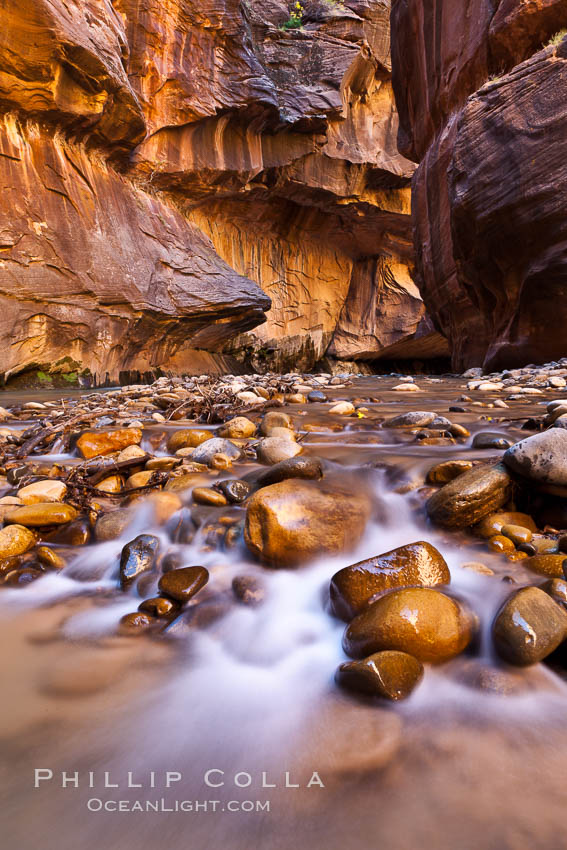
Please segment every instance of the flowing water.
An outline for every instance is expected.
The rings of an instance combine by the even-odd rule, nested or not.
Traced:
[[[474,431],[499,430],[517,439],[524,434],[513,424],[479,420],[505,412],[477,408],[471,413],[446,413],[462,391],[460,381],[429,382],[419,400],[391,392],[385,380],[367,378],[337,396],[380,396],[367,418],[350,422],[345,430],[332,430],[338,421],[317,404],[289,410],[318,429],[305,433],[305,453],[322,456],[373,488],[382,508],[355,551],[290,570],[268,570],[258,565],[243,544],[227,552],[210,548],[199,532],[190,544],[176,546],[186,564],[202,564],[211,572],[200,629],[182,617],[160,638],[118,636],[117,621],[140,603],[134,592],[117,593],[118,557],[123,545],[141,531],[157,534],[164,547],[171,544],[146,507],[141,506],[120,539],[76,549],[66,568],[22,589],[2,588],[0,595],[0,673],[2,684],[2,846],[10,850],[84,848],[203,850],[207,848],[384,848],[439,850],[567,847],[565,812],[567,686],[560,675],[545,666],[506,672],[506,695],[474,686],[481,664],[498,667],[487,632],[494,614],[511,589],[500,577],[526,578],[521,562],[511,563],[469,536],[436,531],[427,525],[414,490],[397,494],[400,482],[422,481],[429,466],[448,457],[481,458],[495,453],[471,450],[470,443],[452,446],[417,445],[409,436],[379,428],[374,418],[413,409],[436,410]],[[437,668],[428,668],[424,680],[407,702],[390,707],[337,691],[333,671],[345,657],[340,644],[345,625],[328,615],[328,580],[340,567],[422,538],[440,548],[452,572],[451,593],[467,602],[481,620],[480,636],[473,651]],[[255,608],[231,602],[231,580],[240,574],[260,576],[267,589],[266,601]],[[462,562],[480,560],[497,574],[487,577],[461,568]],[[518,419],[540,411],[533,400],[504,413]]]

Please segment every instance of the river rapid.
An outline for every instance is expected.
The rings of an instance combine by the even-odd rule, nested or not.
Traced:
[[[200,621],[180,617],[160,634],[127,636],[117,628],[122,616],[136,610],[141,599],[135,588],[121,592],[116,585],[121,548],[139,533],[156,535],[164,552],[172,545],[167,523],[159,523],[143,501],[136,505],[130,524],[117,538],[64,549],[67,565],[23,587],[0,586],[0,673],[2,684],[2,845],[9,850],[64,848],[138,850],[160,846],[173,850],[315,848],[461,850],[539,850],[566,847],[565,784],[567,778],[566,681],[558,666],[508,667],[496,658],[490,637],[491,620],[511,590],[506,576],[520,585],[534,582],[521,560],[512,562],[469,533],[435,529],[426,518],[421,492],[428,469],[447,459],[486,460],[500,453],[471,447],[476,432],[499,432],[513,443],[527,435],[521,428],[527,418],[542,415],[553,392],[512,401],[506,410],[486,406],[502,393],[469,392],[461,378],[416,378],[420,393],[394,392],[395,377],[361,377],[325,390],[328,400],[364,400],[362,417],[331,416],[328,403],[289,404],[279,408],[293,417],[306,456],[320,457],[336,473],[370,486],[379,506],[360,542],[345,553],[323,556],[292,570],[262,567],[240,539],[232,548],[211,546],[207,522],[222,516],[222,507],[199,508],[203,519],[192,541],[174,544],[183,564],[202,564],[210,573]],[[339,568],[421,539],[440,549],[451,571],[451,594],[475,612],[479,626],[474,645],[449,663],[427,667],[423,680],[407,701],[392,704],[339,690],[334,681],[335,670],[346,658],[341,643],[345,624],[329,614],[328,583]],[[384,419],[411,410],[434,411],[469,429],[471,436],[453,444],[425,444],[412,434],[381,427]],[[259,578],[266,594],[261,605],[241,605],[231,595],[232,579],[243,574]],[[144,422],[142,445],[157,456],[168,454],[160,434],[172,434],[180,422]],[[74,465],[78,458],[55,443],[50,453],[34,456],[34,461]],[[479,687],[480,670],[502,672],[504,687]],[[229,475],[239,478],[257,467],[250,461],[233,463]],[[482,575],[461,565],[481,561],[493,574]],[[31,397],[0,400],[7,408]],[[31,422],[21,419],[9,426],[24,430]],[[483,407],[460,401],[464,393]]]

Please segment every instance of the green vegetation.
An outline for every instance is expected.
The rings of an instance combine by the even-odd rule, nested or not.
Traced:
[[[37,371],[36,376],[39,381],[43,383],[47,383],[51,384],[52,383],[52,379],[49,375],[42,371]]]
[[[549,41],[546,46],[556,46],[561,43],[561,42],[567,35],[567,29],[562,29],[553,35]]]
[[[302,23],[304,8],[297,0],[290,10],[290,17],[280,28],[281,30],[286,31],[295,29],[299,29],[302,27]]]

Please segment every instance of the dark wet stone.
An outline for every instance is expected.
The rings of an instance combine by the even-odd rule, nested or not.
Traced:
[[[309,402],[327,402],[327,397],[323,392],[319,390],[314,390],[308,393],[307,398]]]
[[[17,486],[21,480],[30,474],[30,469],[24,465],[20,466],[8,468],[6,476],[8,483],[13,486]]]
[[[84,518],[80,518],[71,522],[44,538],[50,542],[60,544],[75,546],[81,546],[89,543],[92,536],[92,532],[90,524],[88,520]],[[110,539],[103,536],[101,539]]]
[[[520,673],[496,668],[476,659],[468,659],[460,658],[451,663],[450,671],[453,665],[458,665],[455,675],[456,680],[474,689],[500,696],[508,696],[525,692],[527,687],[524,676]]]
[[[465,408],[461,406],[454,405],[449,407],[449,412],[466,412],[466,408]]]
[[[230,526],[225,533],[224,542],[225,547],[229,549],[234,548],[241,541],[244,528],[244,520],[243,520]]]
[[[350,657],[360,658],[381,650],[396,650],[409,653],[422,662],[440,663],[449,660],[462,652],[472,640],[474,621],[472,615],[456,601],[437,590],[421,587],[394,590],[371,602],[359,615],[355,617],[345,631],[342,647]]]
[[[191,543],[193,539],[198,526],[196,523],[191,510],[187,508],[183,508],[172,516],[166,524],[166,530],[173,543],[187,544]]]
[[[360,661],[345,662],[339,666],[336,675],[337,684],[346,689],[381,697],[395,701],[407,698],[423,677],[423,665],[414,657],[404,652],[394,651],[382,651],[374,654]]]
[[[229,479],[231,480],[222,481],[215,485],[222,493],[228,501],[235,504],[239,504],[245,501],[251,493],[252,489],[250,483],[244,480],[236,479]]]
[[[567,583],[564,579],[552,578],[543,583],[540,587],[543,590],[557,602],[567,608]]]
[[[285,480],[294,478],[310,480],[319,480],[323,475],[323,467],[320,458],[302,456],[298,457],[289,458],[274,465],[260,476],[257,480],[257,484],[258,488],[269,486]]]
[[[120,579],[122,590],[130,586],[134,579],[143,573],[151,570],[155,562],[159,546],[159,539],[153,535],[143,534],[131,541],[124,546],[121,553],[120,564]]]
[[[537,554],[537,550],[533,543],[521,543],[518,547],[518,551],[524,552],[529,558]]]
[[[361,611],[376,594],[396,587],[413,586],[432,586],[449,583],[451,578],[447,564],[439,551],[428,542],[418,541],[398,548],[339,570],[332,578],[330,586],[331,612],[337,617],[349,621]]]
[[[567,634],[567,612],[559,605],[542,589],[533,586],[520,589],[509,598],[500,609],[495,618],[492,629],[494,645],[497,652],[506,662],[519,666],[527,666],[541,661],[561,644]]]
[[[11,587],[22,587],[33,582],[44,575],[46,574],[40,569],[32,567],[25,567],[8,572],[4,577],[4,584]]]
[[[158,587],[160,592],[178,602],[185,603],[207,584],[209,577],[208,571],[203,566],[192,566],[172,570],[164,574],[159,580]]]
[[[163,573],[171,571],[171,570],[180,568],[183,564],[183,557],[181,553],[176,551],[168,552],[162,559],[159,566]]]
[[[502,436],[501,434],[488,432],[480,432],[475,435],[472,442],[472,448],[479,449],[495,449],[506,450],[512,445],[511,441]]]
[[[122,634],[142,634],[150,628],[156,623],[156,620],[146,612],[133,612],[125,615],[120,619],[119,630]]]
[[[121,536],[133,519],[133,514],[132,509],[122,508],[100,516],[97,520],[95,527],[95,536],[98,541],[104,541],[117,539]]]
[[[234,577],[232,584],[232,589],[237,599],[244,604],[253,606],[262,603],[265,597],[265,588],[262,582],[254,576],[244,575]]]
[[[475,524],[488,515],[496,511],[509,500],[512,489],[512,481],[505,467],[501,463],[494,465],[479,465],[444,486],[429,498],[425,508],[431,520],[436,524],[446,528],[464,528]]]
[[[176,602],[164,597],[153,597],[143,601],[138,607],[138,611],[147,613],[153,617],[165,619],[175,616],[179,610],[179,606]]]

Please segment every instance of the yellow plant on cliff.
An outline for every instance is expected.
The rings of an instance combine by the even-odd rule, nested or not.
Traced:
[[[301,28],[304,9],[301,3],[297,0],[290,9],[290,18],[282,25],[281,29],[286,30],[297,29]]]

